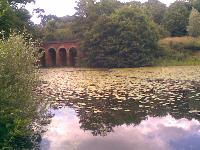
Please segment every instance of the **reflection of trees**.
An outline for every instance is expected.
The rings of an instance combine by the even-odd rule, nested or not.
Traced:
[[[144,96],[139,99],[134,98],[128,95],[132,89],[127,89],[126,94],[118,92],[117,94],[121,97],[116,97],[113,91],[115,89],[111,89],[108,91],[104,90],[105,94],[96,92],[95,95],[91,95],[91,92],[89,97],[88,90],[80,94],[73,92],[74,98],[72,98],[64,104],[75,109],[80,120],[81,128],[84,130],[90,130],[94,136],[100,135],[104,136],[113,131],[113,127],[124,125],[122,124],[131,125],[138,125],[149,116],[154,117],[161,117],[165,116],[169,114],[176,119],[186,118],[190,120],[194,118],[195,119],[200,120],[200,112],[193,110],[200,110],[200,92],[199,83],[192,83],[187,89],[183,89],[181,86],[177,86],[177,81],[170,80],[166,81],[160,80],[156,80],[152,81],[147,81],[151,84],[158,83],[166,84],[164,83],[167,82],[167,86],[162,90],[158,89],[160,88],[147,90],[144,88],[138,92]],[[187,81],[182,81],[180,85],[184,82],[189,82]],[[81,97],[76,98],[77,94]],[[96,96],[100,94],[102,96]],[[121,99],[122,96],[125,99]]]

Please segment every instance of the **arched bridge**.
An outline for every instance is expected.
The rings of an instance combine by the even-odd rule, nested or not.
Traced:
[[[79,60],[81,55],[80,52],[79,42],[77,41],[67,41],[65,42],[51,42],[43,44],[39,52],[44,52],[43,55],[40,60],[40,64],[43,66],[49,67],[56,66],[75,66]]]

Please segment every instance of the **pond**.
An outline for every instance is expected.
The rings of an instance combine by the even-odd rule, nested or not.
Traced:
[[[147,150],[199,150],[200,144],[200,65],[191,67],[162,67],[148,68],[126,69],[98,69],[76,68],[63,68],[43,69],[40,71],[42,83],[40,91],[49,105],[49,110],[52,114],[51,122],[46,127],[47,130],[42,135],[41,149],[46,150]]]

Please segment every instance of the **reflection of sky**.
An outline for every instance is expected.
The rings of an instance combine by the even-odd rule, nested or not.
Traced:
[[[79,119],[76,116],[76,114],[73,109],[66,108],[62,108],[54,113],[56,114],[48,128],[50,129],[45,133],[41,146],[43,150],[98,150],[155,150],[199,150],[200,144],[199,142],[200,138],[200,123],[195,120],[191,120],[184,119],[176,120],[169,115],[165,117],[155,117],[157,118],[148,117],[148,119],[141,122],[141,124],[135,127],[129,126],[124,125],[119,127],[114,128],[115,133],[111,133],[104,137],[95,137],[88,131],[84,131],[80,129]]]

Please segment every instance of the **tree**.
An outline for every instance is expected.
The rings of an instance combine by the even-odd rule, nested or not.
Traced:
[[[14,15],[13,12],[12,8],[9,5],[6,0],[2,0],[1,2],[0,0],[0,31],[4,31],[5,32],[5,36],[9,36],[8,35],[10,32],[11,27],[12,29],[13,24],[12,20],[14,19],[13,16]]]
[[[188,29],[189,36],[190,35],[196,37],[196,36],[200,36],[200,13],[198,12],[199,11],[193,8],[189,18],[189,25],[187,29]]]
[[[109,15],[114,12],[114,11],[122,6],[121,2],[120,2],[117,0],[99,0],[101,1],[97,3],[97,11],[98,15]]]
[[[18,4],[25,4],[32,1],[33,0],[15,0],[9,1],[5,0],[1,0],[0,3],[0,31],[4,31],[5,32],[5,36],[8,37],[10,33],[11,30],[22,31],[25,29],[27,29],[27,31],[33,31],[29,29],[33,28],[32,27],[31,16],[29,12],[25,8],[21,7],[17,7]]]
[[[48,23],[48,22],[53,21],[58,19],[58,17],[54,15],[42,15],[41,18],[41,25],[44,26]]]
[[[150,65],[153,58],[153,56],[156,52],[157,48],[157,35],[155,31],[152,23],[144,14],[139,8],[133,7],[124,7],[109,16],[101,16],[93,26],[90,30],[86,31],[83,39],[82,46],[83,51],[85,58],[85,63],[90,66],[95,67],[126,67],[141,66]]]
[[[160,24],[161,24],[162,20],[163,20],[164,14],[166,10],[166,8],[167,8],[165,4],[162,3],[158,0],[148,0],[148,2],[145,2],[144,5],[148,12],[150,16],[153,20],[155,23]]]
[[[143,4],[139,1],[129,1],[131,2],[127,2],[126,1],[125,6],[129,6],[142,7]]]
[[[32,128],[31,130],[31,125],[34,121],[39,116],[38,109],[41,103],[39,101],[41,100],[34,99],[34,91],[36,87],[37,83],[36,66],[34,65],[36,61],[34,56],[36,48],[32,46],[32,44],[25,41],[22,35],[11,34],[7,40],[3,39],[0,39],[0,121],[0,149],[33,149],[36,143],[31,137],[34,134]]]
[[[75,8],[77,12],[76,11],[75,16],[82,17],[89,17],[91,13],[92,8],[93,9],[96,2],[96,0],[80,0],[78,1],[77,2],[77,7],[75,7]]]
[[[200,0],[192,0],[192,4],[195,9],[197,9],[200,13]]]
[[[75,15],[73,16],[76,18],[74,22],[73,23],[72,27],[73,35],[74,33],[77,39],[82,39],[83,37],[83,32],[86,31],[91,28],[94,22],[98,19],[97,8],[96,1],[94,0],[80,0],[78,1],[77,2],[77,7],[75,7],[76,11]]]
[[[189,18],[190,12],[192,8],[190,4],[190,3],[182,1],[177,1],[170,5],[166,12],[164,16],[163,23],[164,27],[170,32],[172,36],[182,36],[187,34],[187,29]]]
[[[18,4],[25,5],[28,3],[35,2],[35,0],[5,0],[13,7],[18,8]]]
[[[45,42],[58,41],[74,40],[75,38],[71,28],[72,26],[72,24],[75,18],[72,16],[65,16],[63,17],[57,17],[54,19],[50,20],[44,24],[41,25],[43,26],[44,40]]]
[[[31,19],[31,16],[28,10],[24,9],[25,8],[21,8],[16,10],[15,11],[14,13],[16,14],[12,17],[14,18],[13,21],[13,25],[16,27],[12,27],[20,31],[24,30],[25,29],[29,29],[30,26],[31,28],[32,23],[30,19]]]
[[[8,0],[9,3],[14,3],[25,4],[33,2],[35,2],[35,0]]]

